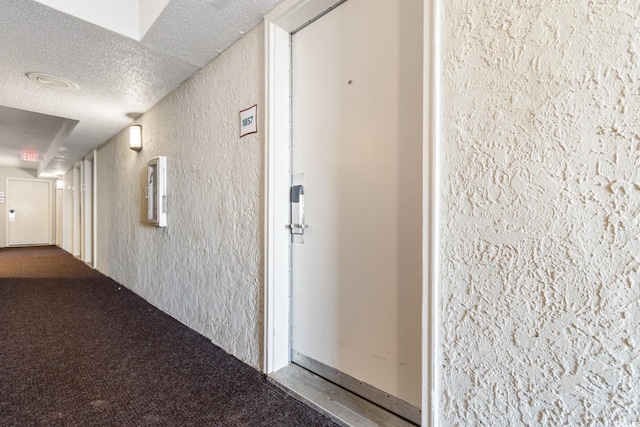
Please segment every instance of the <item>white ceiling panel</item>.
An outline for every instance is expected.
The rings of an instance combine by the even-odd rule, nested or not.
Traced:
[[[281,0],[244,1],[218,0],[173,0],[166,7],[142,40],[144,44],[155,47],[187,62],[202,67],[244,34],[262,21],[264,15],[276,6]]]
[[[35,0],[40,3],[102,27],[137,40],[141,39],[140,34],[139,7],[138,1],[124,0],[110,0],[106,1],[86,0]]]

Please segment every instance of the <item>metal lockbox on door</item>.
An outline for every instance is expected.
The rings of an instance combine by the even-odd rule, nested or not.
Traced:
[[[159,156],[149,161],[147,165],[147,185],[146,189],[147,207],[147,219],[150,224],[160,227],[165,227],[167,224],[167,163],[165,156]]]

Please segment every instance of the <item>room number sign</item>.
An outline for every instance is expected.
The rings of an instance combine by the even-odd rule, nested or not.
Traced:
[[[244,110],[240,111],[240,138],[250,134],[257,133],[257,104]]]

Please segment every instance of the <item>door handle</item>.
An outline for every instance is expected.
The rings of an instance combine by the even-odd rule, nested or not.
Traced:
[[[307,224],[288,224],[287,227],[288,228],[292,229],[292,233],[297,234],[303,234],[303,232],[297,233],[293,230],[303,230],[309,227]]]

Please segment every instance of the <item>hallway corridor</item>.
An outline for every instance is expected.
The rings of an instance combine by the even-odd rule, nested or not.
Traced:
[[[208,340],[152,306],[134,294],[57,247],[0,249],[0,426],[330,426],[334,425],[329,419],[290,397],[264,380],[261,374],[223,351]]]

